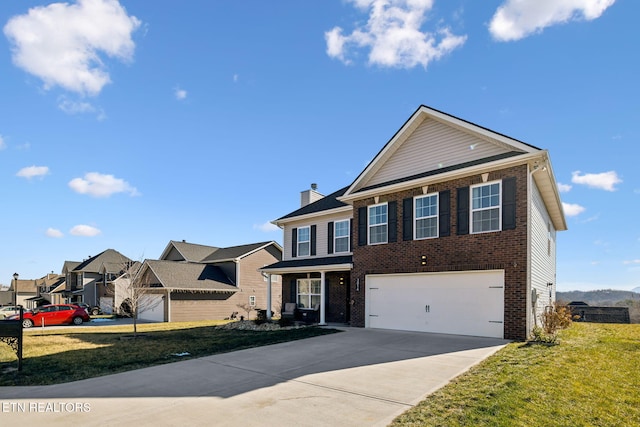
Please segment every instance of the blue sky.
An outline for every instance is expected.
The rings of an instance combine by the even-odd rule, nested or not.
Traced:
[[[0,283],[8,284],[14,272],[26,279],[61,271],[65,259],[79,261],[111,247],[134,259],[158,257],[171,239],[217,246],[228,246],[283,238],[269,222],[299,207],[299,193],[314,181],[325,195],[349,184],[421,103],[550,151],[570,230],[558,234],[558,290],[640,287],[640,232],[636,219],[640,198],[640,119],[639,2],[632,0],[396,0],[298,0],[217,2],[193,0],[187,2],[115,0],[52,1],[4,0],[0,3],[0,198],[3,204],[0,231]]]

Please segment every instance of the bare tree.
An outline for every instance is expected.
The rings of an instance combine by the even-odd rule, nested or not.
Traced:
[[[137,326],[139,315],[144,312],[152,309],[161,303],[162,299],[154,298],[158,296],[158,288],[148,284],[144,279],[145,268],[144,267],[144,262],[137,261],[124,264],[122,267],[122,272],[121,276],[114,280],[114,306],[118,308],[119,314],[130,316],[133,320],[133,329],[134,337],[137,337]]]

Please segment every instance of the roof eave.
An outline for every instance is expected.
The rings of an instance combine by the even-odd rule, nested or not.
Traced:
[[[271,222],[275,225],[281,228],[286,224],[293,222],[302,221],[332,214],[337,214],[341,213],[352,212],[354,208],[350,205],[340,207],[311,213],[298,216],[278,219]],[[340,198],[337,199],[340,200]]]

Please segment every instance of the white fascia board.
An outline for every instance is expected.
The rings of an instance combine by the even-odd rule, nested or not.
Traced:
[[[293,267],[285,268],[272,268],[274,269],[266,268],[258,269],[258,271],[263,272],[269,274],[275,274],[279,275],[288,274],[298,273],[317,272],[326,271],[324,272],[335,271],[349,271],[353,269],[353,263],[348,263],[346,264],[320,265],[314,266]]]
[[[352,206],[346,206],[337,208],[315,212],[308,214],[277,220],[271,222],[281,228],[286,224],[293,222],[304,221],[310,219],[321,217],[333,214],[344,213],[350,213],[354,210]]]
[[[547,151],[536,151],[536,152],[499,160],[448,172],[415,179],[386,186],[383,186],[339,197],[338,200],[347,203],[353,203],[353,201],[380,195],[399,192],[408,189],[440,182],[447,181],[471,175],[475,175],[489,171],[528,163],[538,159],[545,159],[544,153]]]

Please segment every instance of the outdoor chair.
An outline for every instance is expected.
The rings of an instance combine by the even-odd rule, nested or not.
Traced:
[[[281,312],[281,316],[284,320],[286,318],[294,320],[296,316],[297,310],[297,304],[295,303],[285,303],[284,308],[285,309]]]

